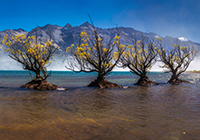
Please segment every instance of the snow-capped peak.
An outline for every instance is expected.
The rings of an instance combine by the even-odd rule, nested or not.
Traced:
[[[158,35],[156,35],[155,38],[160,38],[160,36]]]
[[[182,37],[177,38],[181,41],[189,41],[187,40],[189,39]]]

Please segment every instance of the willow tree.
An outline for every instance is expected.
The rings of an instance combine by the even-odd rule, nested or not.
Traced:
[[[122,87],[115,84],[111,83],[106,80],[105,81],[105,76],[109,74],[117,64],[119,62],[120,58],[123,53],[125,49],[125,45],[120,44],[120,38],[119,36],[115,36],[113,41],[104,41],[104,38],[100,35],[98,33],[94,27],[93,25],[93,35],[88,35],[85,31],[81,32],[77,44],[73,44],[65,50],[71,54],[71,55],[68,59],[68,63],[66,67],[68,69],[77,72],[96,72],[98,75],[96,80],[91,82],[88,86],[90,87],[111,88],[118,87]]]
[[[2,43],[6,45],[5,51],[8,52],[9,56],[14,60],[22,64],[24,70],[28,70],[34,72],[35,74],[35,78],[30,82],[20,87],[22,87],[41,90],[53,90],[57,88],[57,86],[48,83],[46,80],[50,75],[50,72],[48,75],[47,71],[46,67],[51,64],[50,60],[56,50],[52,45],[50,41],[51,40],[49,40],[44,43],[43,43],[38,39],[37,35],[33,36],[28,36],[25,34],[21,34],[23,35],[18,35],[14,36],[9,39],[7,34],[3,39]]]
[[[153,85],[157,83],[150,81],[147,75],[147,73],[155,63],[156,61],[156,57],[158,53],[158,47],[155,47],[155,41],[142,35],[140,40],[135,38],[133,41],[133,45],[129,45],[121,58],[121,63],[120,63],[123,68],[128,67],[133,74],[135,74],[140,77],[136,84],[134,85],[142,85],[144,86],[149,85]]]
[[[173,74],[168,82],[168,83],[173,84],[178,84],[182,82],[188,82],[180,79],[179,78],[179,77],[182,73],[186,71],[189,66],[192,60],[193,61],[196,54],[196,53],[193,48],[184,46],[180,46],[179,44],[174,44],[172,48],[173,49],[166,50],[161,46],[160,52],[159,54],[161,62],[165,63],[164,64],[164,65],[160,67],[164,68],[164,71],[168,73],[169,72]]]

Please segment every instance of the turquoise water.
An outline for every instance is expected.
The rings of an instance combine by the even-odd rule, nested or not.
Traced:
[[[86,86],[93,80],[97,77],[97,73],[86,73],[80,72],[82,73],[77,73],[70,71],[52,71],[52,76],[50,76],[47,80],[50,82],[60,86],[67,87],[84,87]],[[17,87],[26,83],[30,81],[32,77],[30,76],[29,71],[8,71],[0,70],[0,72],[1,86],[10,87]],[[116,71],[109,74],[111,75],[106,76],[106,79],[112,82],[114,82],[121,85],[128,86],[133,86],[134,83],[136,83],[139,77],[135,75],[130,72],[120,72]],[[167,74],[162,72],[150,72],[148,75],[149,79],[156,82],[161,83],[166,83],[169,79],[171,74]],[[199,77],[194,74],[192,75],[188,74],[184,74],[180,77],[183,79],[195,82],[199,82]],[[33,75],[34,77],[34,73],[30,73]]]
[[[40,140],[44,139],[53,140],[57,139],[82,140],[89,139],[93,140],[100,139],[119,140],[123,139],[130,140],[193,140],[200,139],[200,74],[196,73],[186,73],[180,77],[193,83],[185,83],[178,85],[174,85],[166,84],[166,81],[170,78],[170,74],[158,72],[153,72],[149,73],[149,79],[163,84],[159,85],[146,87],[135,86],[133,84],[138,81],[138,77],[129,72],[113,72],[105,78],[109,81],[114,82],[120,85],[129,86],[131,88],[123,89],[104,89],[88,88],[87,85],[96,78],[96,73],[78,73],[62,71],[53,71],[52,76],[47,79],[49,82],[68,89],[64,91],[38,91],[18,88],[22,85],[30,81],[31,79],[28,71],[0,71],[0,139],[9,140],[17,139],[30,140]]]

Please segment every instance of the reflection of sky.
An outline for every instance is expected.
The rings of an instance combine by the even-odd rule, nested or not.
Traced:
[[[0,10],[1,15],[0,16],[1,22],[0,31],[7,29],[13,29],[22,28],[28,31],[37,26],[43,26],[47,24],[55,24],[61,26],[65,26],[68,22],[73,26],[77,26],[89,20],[87,13],[91,16],[95,25],[102,28],[110,28],[118,26],[131,27],[137,30],[145,32],[154,32],[162,36],[183,37],[196,42],[200,42],[199,38],[200,28],[199,29],[200,21],[200,15],[199,17],[200,9],[200,0],[194,0],[190,1],[186,0],[169,0],[165,1],[161,0],[125,0],[99,0],[101,1],[88,0],[84,1],[80,0],[36,0],[32,1],[20,0],[10,0],[8,1],[1,1]]]

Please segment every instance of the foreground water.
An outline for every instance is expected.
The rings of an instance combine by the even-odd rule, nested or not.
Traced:
[[[200,74],[191,73],[183,74],[181,79],[192,81],[192,84],[185,83],[178,85],[170,85],[164,83],[170,78],[170,74],[158,73],[149,73],[150,79],[163,84],[155,86],[145,87],[134,86],[133,84],[137,81],[138,77],[128,72],[114,72],[105,78],[110,81],[122,85],[131,87],[126,89],[103,89],[87,88],[86,85],[91,81],[95,79],[95,73],[90,74],[67,72],[53,72],[51,77],[47,81],[68,89],[64,91],[40,91],[20,89],[19,86],[31,80],[27,71],[0,71],[0,139],[7,140],[40,140],[44,139],[53,140],[65,139],[74,140],[83,140],[87,139],[92,140],[101,140],[103,139],[116,140],[193,140],[200,139]]]

